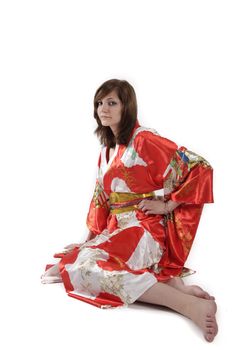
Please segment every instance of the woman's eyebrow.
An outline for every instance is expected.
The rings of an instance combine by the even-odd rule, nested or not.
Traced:
[[[116,99],[113,97],[109,97],[105,100]],[[99,101],[103,100],[101,99],[97,100]]]

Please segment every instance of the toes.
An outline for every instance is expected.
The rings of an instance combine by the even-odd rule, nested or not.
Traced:
[[[208,294],[208,297],[205,299],[211,300],[215,300],[215,297]]]
[[[212,342],[218,331],[218,327],[215,318],[211,315],[207,315],[206,322],[206,329],[205,338],[208,342]]]
[[[209,294],[206,292],[201,288],[199,286],[193,285],[192,287],[191,285],[194,294],[195,296],[200,297],[205,299],[209,299]]]
[[[203,295],[204,299],[210,300],[211,299],[210,295],[206,292],[203,291]]]
[[[215,336],[215,332],[213,328],[211,328],[207,330],[205,335],[205,339],[210,342],[213,341],[213,340]]]
[[[214,335],[213,334],[209,334],[209,333],[205,335],[205,339],[209,342],[212,342],[214,339]]]
[[[215,333],[215,337],[216,336],[218,332],[218,327],[216,323]]]
[[[215,297],[210,295],[209,293],[205,291],[200,287],[196,285],[192,285],[191,287],[193,288],[194,295],[201,298],[208,300],[215,300]]]
[[[215,300],[215,298],[216,297],[212,296],[206,292],[204,292],[204,298],[208,300]]]

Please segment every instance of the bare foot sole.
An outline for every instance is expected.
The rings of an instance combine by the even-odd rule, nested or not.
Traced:
[[[212,342],[214,339],[218,331],[218,328],[215,316],[217,310],[217,306],[214,300],[205,300],[200,298],[196,298],[196,301],[190,304],[187,309],[188,310],[187,314],[189,318],[195,322],[197,326],[199,326],[203,332],[204,336],[204,337],[208,342]]]
[[[167,284],[177,289],[186,294],[192,295],[197,297],[209,300],[213,300],[215,299],[214,296],[211,296],[199,286],[195,285],[188,286],[184,284],[183,280],[179,277],[174,277],[167,282]]]

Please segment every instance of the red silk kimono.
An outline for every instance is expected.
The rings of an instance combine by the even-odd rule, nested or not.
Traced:
[[[170,140],[160,136],[154,129],[142,127],[137,122],[131,134],[130,142],[127,146],[117,144],[113,156],[108,160],[108,150],[106,146],[102,146],[99,157],[95,190],[90,205],[87,217],[87,227],[94,233],[95,237],[61,258],[58,264],[61,277],[68,295],[102,308],[110,307],[125,306],[135,301],[157,281],[163,281],[175,276],[183,276],[189,274],[190,270],[183,267],[190,251],[198,226],[204,204],[213,202],[212,182],[213,178],[213,170],[210,164],[203,158],[184,147],[180,147]],[[161,199],[166,201],[170,199],[181,204],[168,215],[148,214],[137,208],[137,202],[147,198],[151,200]]]

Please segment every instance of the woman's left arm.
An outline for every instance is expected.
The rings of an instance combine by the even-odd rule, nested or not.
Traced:
[[[166,202],[164,202],[164,214],[167,214],[171,212],[175,209],[181,204],[183,203],[181,203],[175,202],[171,200],[170,200]]]

